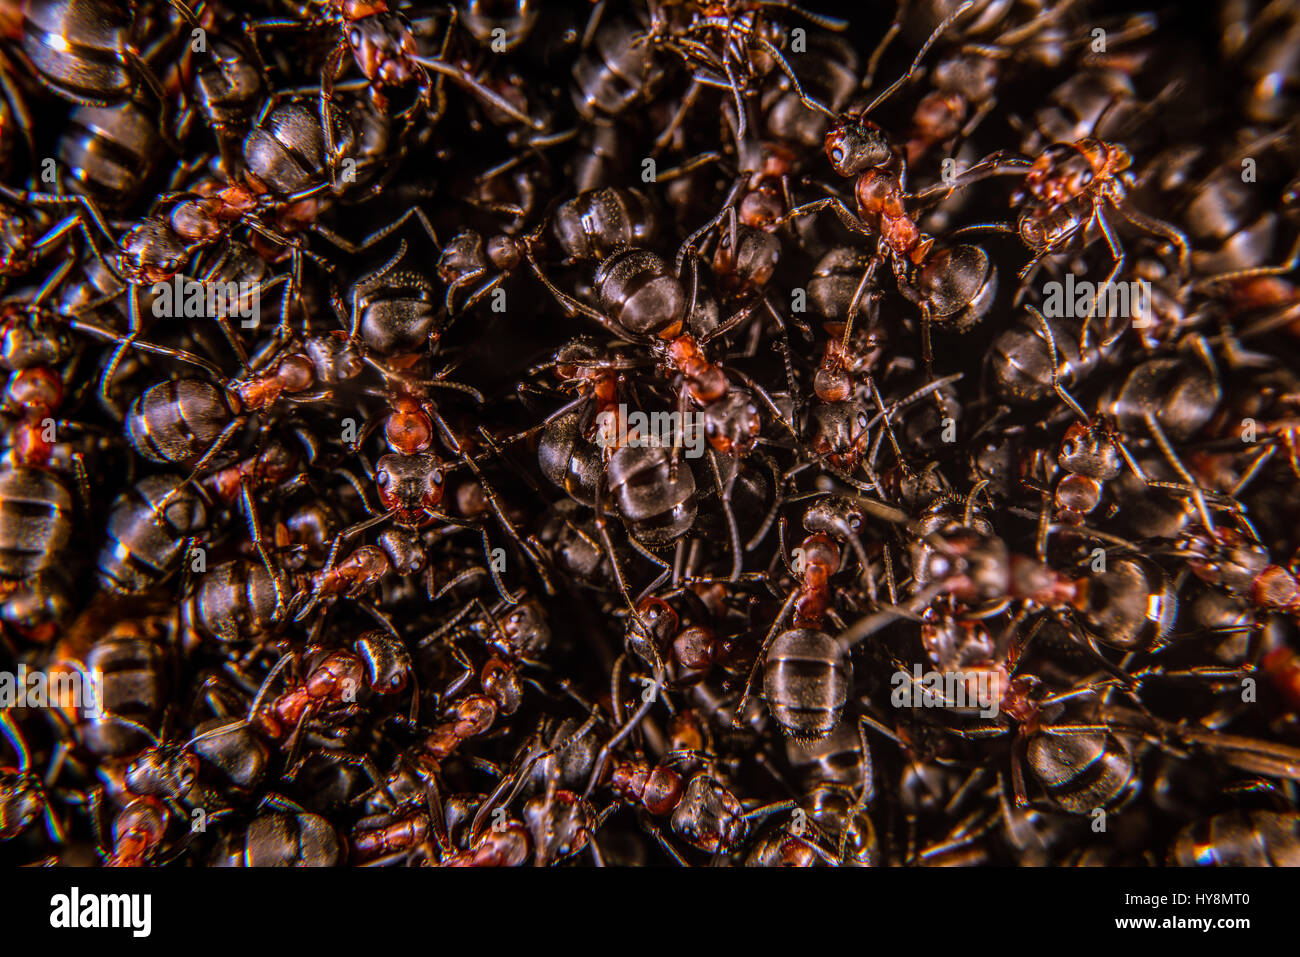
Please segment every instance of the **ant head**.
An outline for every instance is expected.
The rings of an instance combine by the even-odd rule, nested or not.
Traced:
[[[811,444],[813,451],[836,467],[848,471],[855,469],[860,462],[869,440],[869,419],[865,405],[856,399],[839,402],[823,402],[813,406],[811,423],[813,434]]]
[[[71,351],[71,340],[58,320],[51,314],[34,305],[9,303],[0,307],[0,367],[16,370],[40,366],[62,365]]]
[[[1018,723],[1025,724],[1033,721],[1038,715],[1041,709],[1040,697],[1041,679],[1031,674],[1020,674],[1010,679],[1000,702],[1000,710]]]
[[[355,21],[347,25],[346,38],[358,67],[365,76],[378,85],[402,86],[413,80],[419,73],[419,66],[412,60],[418,53],[410,28],[398,15],[385,12]]]
[[[545,865],[566,859],[584,850],[591,839],[591,825],[595,816],[588,802],[572,792],[564,789],[531,798],[524,806],[523,815],[527,826],[532,835],[536,858],[539,865]]]
[[[647,596],[637,606],[637,614],[628,618],[629,641],[638,654],[653,664],[653,653],[643,656],[637,646],[642,645],[649,636],[658,647],[664,647],[680,628],[680,620],[676,611],[663,599],[653,596]],[[651,634],[647,636],[644,631],[648,627]]]
[[[513,607],[501,622],[501,630],[506,642],[499,647],[516,658],[532,658],[550,643],[551,631],[543,606],[534,599],[528,599]]]
[[[586,377],[590,370],[586,364],[600,361],[603,356],[601,347],[595,339],[589,336],[579,336],[568,341],[555,352],[553,367],[556,377],[563,381]]]
[[[166,219],[150,216],[133,226],[122,236],[113,264],[117,273],[125,280],[134,285],[154,284],[169,281],[183,269],[193,251]]]
[[[745,455],[754,448],[761,428],[761,419],[758,408],[749,393],[742,389],[734,389],[720,399],[707,405],[703,411],[704,431],[709,444],[717,451],[729,455]]]
[[[517,268],[524,259],[525,251],[524,244],[521,240],[505,235],[494,235],[488,239],[486,246],[486,252],[489,259],[496,268],[506,271]]]
[[[780,242],[775,235],[760,228],[742,223],[737,227],[734,245],[730,230],[722,230],[712,263],[714,271],[723,289],[761,288],[767,284],[777,266],[781,253]]]
[[[121,845],[127,837],[134,837],[147,845],[156,845],[161,841],[164,834],[166,820],[163,805],[151,796],[137,798],[127,806],[118,816],[114,825],[114,842]]]
[[[1066,430],[1058,455],[1058,462],[1069,472],[1103,481],[1114,479],[1121,473],[1123,465],[1119,449],[1110,430],[1104,424],[1075,422]]]
[[[390,694],[399,692],[406,687],[412,668],[410,656],[404,644],[386,631],[374,631],[363,636],[354,643],[354,650],[364,660],[367,680],[370,687],[378,694]]]
[[[32,773],[0,768],[0,840],[8,840],[20,834],[33,824],[45,810],[45,795],[38,776]]]
[[[860,534],[865,516],[863,510],[850,499],[828,496],[812,504],[804,513],[803,522],[805,529],[810,532],[820,532],[842,540],[847,540]]]
[[[376,483],[380,500],[386,510],[395,511],[399,520],[407,524],[416,524],[429,517],[441,502],[444,490],[444,475],[440,461],[435,455],[426,452],[414,455],[390,454],[383,456],[376,464]]]
[[[356,342],[348,338],[345,332],[337,330],[326,334],[310,337],[304,344],[305,351],[311,362],[317,379],[324,384],[332,384],[352,379],[359,375],[365,366],[358,351]]]
[[[827,157],[837,174],[843,177],[855,176],[867,168],[881,166],[888,162],[891,156],[891,150],[887,137],[879,127],[868,121],[848,118],[838,120],[831,126],[825,137],[824,146]]]
[[[125,783],[132,793],[162,796],[173,799],[180,799],[190,791],[197,778],[199,767],[198,757],[191,751],[174,745],[159,745],[144,752],[131,763],[126,772]]]
[[[8,408],[28,413],[32,417],[38,419],[53,412],[62,404],[65,383],[51,368],[38,366],[21,369],[13,373],[4,387],[3,403]]]

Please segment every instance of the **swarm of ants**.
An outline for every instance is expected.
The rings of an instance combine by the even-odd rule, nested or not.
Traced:
[[[199,866],[819,866],[1300,864],[1300,2],[1221,0],[1209,20],[1200,6],[1073,0],[913,0],[830,9],[774,0],[406,3],[401,0],[29,0],[0,4],[0,367],[0,860],[12,865]]]

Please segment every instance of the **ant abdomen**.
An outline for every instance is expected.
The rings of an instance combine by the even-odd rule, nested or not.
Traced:
[[[846,650],[830,635],[822,631],[805,628],[793,628],[784,632],[773,642],[764,664],[764,692],[770,709],[784,732],[791,737],[804,740],[816,740],[828,736],[839,723],[852,683],[852,666]]]
[[[615,452],[608,463],[608,481],[611,494],[633,535],[644,544],[652,548],[668,544],[681,537],[694,525],[696,513],[696,487],[694,475],[688,463],[683,460],[673,461],[673,450],[659,446],[625,446]]]

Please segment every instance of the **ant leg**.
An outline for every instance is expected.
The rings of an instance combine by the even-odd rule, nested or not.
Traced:
[[[190,470],[190,474],[174,488],[168,491],[158,505],[158,510],[161,514],[176,496],[194,483],[200,474],[220,452],[246,421],[246,417],[240,416],[232,419],[217,436]]]
[[[882,421],[882,434],[888,438],[895,454],[897,462],[906,470],[910,472],[910,467],[906,463],[906,458],[898,442],[890,420],[897,406],[886,408],[875,382],[874,377],[868,377],[868,386],[879,412],[876,418]]]
[[[845,649],[849,648],[900,618],[914,618],[927,607],[930,602],[944,591],[945,584],[939,583],[925,589],[904,604],[893,604],[860,619],[852,625],[839,636],[838,641]]]
[[[1254,457],[1236,484],[1228,493],[1230,498],[1237,498],[1251,481],[1258,476],[1263,468],[1276,452],[1278,447],[1270,444]],[[1288,448],[1293,470],[1300,479],[1300,463],[1296,459],[1296,450],[1294,441],[1288,441]]]
[[[874,274],[880,261],[880,256],[874,256],[862,276],[856,288],[848,309],[842,341],[843,348],[847,353],[856,316],[862,302],[866,295],[866,291],[873,281]],[[872,295],[873,299],[879,297],[879,291],[875,290]]]
[[[471,823],[469,831],[471,846],[480,837],[487,820],[498,806],[503,807],[513,802],[524,785],[530,772],[541,761],[566,750],[588,733],[599,720],[597,715],[592,715],[572,734],[557,744],[538,750],[531,750],[526,760],[521,753],[513,762],[515,767],[503,777],[495,789],[480,805]],[[507,790],[511,791],[504,801],[500,800]],[[540,741],[540,736],[534,739],[533,749]],[[587,798],[588,790],[582,797]]]
[[[462,450],[459,443],[443,418],[435,409],[430,408],[431,417],[437,424],[450,444],[455,454],[467,465],[482,489],[491,509],[501,526],[526,556],[536,565],[540,565],[541,559],[524,540],[505,513],[495,490],[473,458]]]
[[[1047,551],[1050,529],[1051,529],[1050,512],[1051,496],[1045,488],[1040,495],[1040,510],[1036,540],[1036,554],[1040,562],[1047,562]]]
[[[745,97],[743,96],[732,66],[731,60],[724,52],[721,64],[727,80],[727,85],[732,92],[737,112],[737,126],[736,135],[737,141],[745,140],[748,128],[747,113],[745,105]]]
[[[732,568],[728,581],[735,583],[739,578],[743,565],[741,544],[737,523],[731,504],[731,496],[739,469],[735,461],[731,459],[732,471],[730,476],[724,484],[719,463],[721,453],[711,449],[710,459],[721,504],[726,518],[729,536],[729,542],[732,555]]]
[[[324,139],[324,152],[330,176],[330,186],[336,190],[338,186],[336,155],[333,125],[329,112],[329,106],[332,101],[335,81],[338,77],[343,57],[347,50],[347,41],[341,31],[338,39],[327,55],[322,65],[318,101],[318,115]]]
[[[704,236],[717,226],[734,206],[736,200],[745,186],[745,177],[739,175],[734,182],[719,212],[702,226],[690,234],[679,247],[674,263],[674,271],[680,276],[683,262],[689,251],[693,253],[700,238]]]
[[[1049,352],[1051,359],[1051,376],[1053,388],[1065,404],[1085,423],[1090,423],[1091,419],[1076,400],[1069,393],[1059,381],[1058,374],[1059,369],[1058,354],[1053,332],[1045,316],[1033,304],[1027,304],[1026,308],[1037,318],[1049,346]],[[1085,334],[1087,324],[1085,319]]]
[[[28,156],[35,166],[36,149],[33,131],[35,123],[22,97],[10,75],[9,64],[6,62],[0,72],[0,88],[15,118],[15,124],[20,132],[27,149]]]
[[[1287,259],[1281,265],[1238,270],[1218,274],[1198,280],[1192,287],[1198,291],[1222,284],[1252,278],[1288,275],[1296,270],[1300,263],[1300,238],[1298,238]]]
[[[798,379],[793,368],[792,349],[787,330],[781,322],[781,334],[774,344],[781,353],[787,384],[788,391],[791,398],[793,411],[802,408],[801,394],[798,385]],[[788,427],[798,442],[798,436],[792,423]],[[779,320],[779,314],[769,307],[769,312]],[[811,336],[807,334],[806,339],[811,340]],[[777,417],[784,421],[784,416]]]
[[[1146,215],[1123,204],[1115,204],[1116,210],[1131,224],[1149,233],[1164,238],[1177,248],[1180,274],[1185,277],[1190,273],[1190,245],[1185,234],[1173,225]]]
[[[75,452],[71,457],[84,516],[92,515],[92,500],[89,481],[83,453]]]
[[[772,474],[774,495],[773,502],[765,516],[759,528],[745,545],[745,551],[753,551],[766,536],[776,521],[782,502],[782,482],[779,468],[774,460],[768,456],[761,455]]]
[[[417,219],[433,243],[435,248],[442,248],[436,232],[426,213],[419,206],[412,206],[391,223],[369,234],[358,243],[354,243],[332,231],[321,227],[315,227],[321,236],[345,252],[355,255],[366,250],[394,233],[413,217]],[[392,269],[391,265],[381,270],[381,275]]]
[[[809,97],[804,91],[793,69],[780,50],[767,39],[761,35],[756,37],[760,47],[773,57],[779,68],[790,80],[793,90],[800,101],[806,108],[819,112],[835,120],[836,114],[814,98]]]
[[[1216,527],[1211,516],[1203,494],[1197,482],[1181,461],[1155,416],[1147,411],[1144,416],[1148,428],[1165,458],[1186,483],[1207,530],[1213,533]]]
[[[252,544],[271,580],[276,599],[275,618],[283,616],[287,607],[284,596],[284,588],[280,571],[272,564],[265,545],[264,531],[257,505],[253,497],[251,484],[247,476],[240,476],[240,496]]]
[[[375,270],[363,276],[353,284],[353,313],[355,317],[358,292],[360,288],[372,287],[390,273],[400,262],[404,257],[408,249],[406,241],[401,239],[394,254]],[[353,247],[344,251],[355,253],[366,247]],[[351,244],[340,237],[335,237],[341,242]],[[397,225],[405,220],[398,220]]]
[[[607,761],[616,748],[640,723],[658,699],[658,693],[663,686],[663,672],[657,668],[654,683],[643,692],[641,705],[633,715],[602,747],[593,765],[592,771],[582,797],[587,799],[603,774]]]
[[[654,156],[667,147],[689,111],[694,105],[703,89],[703,85],[693,76],[691,82],[686,92],[682,97],[677,109],[668,124],[655,140],[650,155]]]
[[[737,729],[742,727],[745,707],[751,695],[754,681],[763,664],[768,651],[780,633],[781,626],[800,593],[798,588],[792,588],[790,593],[769,630],[758,652],[748,677],[740,699],[733,713],[732,726]]]
[[[687,860],[673,846],[664,834],[661,828],[650,819],[649,814],[640,815],[642,828],[650,834],[664,851],[673,861],[677,866],[686,868],[691,866]]]
[[[269,692],[271,682],[279,672],[287,665],[296,660],[296,652],[289,652],[280,658],[270,670],[259,686],[245,718],[245,724],[250,722],[260,709],[263,700]],[[203,734],[209,734],[219,730],[230,730],[228,729],[214,729]]]
[[[991,221],[971,224],[961,227],[945,234],[945,240],[951,240],[969,235],[988,232],[1009,234],[1018,236],[1018,231],[1012,224]]]
[[[906,13],[912,0],[899,0],[896,6],[895,16],[880,42],[876,46],[869,58],[860,86],[862,90],[870,89],[874,82],[875,75],[878,69],[880,61],[894,39],[901,33]]]
[[[802,216],[812,215],[826,209],[832,210],[844,226],[852,232],[871,238],[876,236],[855,213],[851,211],[840,197],[832,196],[802,204],[789,210],[775,222],[773,226],[780,226]]]
[[[959,19],[975,4],[977,0],[965,0],[965,2],[936,26],[934,30],[920,48],[908,70],[880,94],[861,112],[860,116],[866,116],[889,97],[918,71],[921,62],[935,42]]]
[[[703,345],[715,338],[730,331],[750,317],[762,301],[754,300],[739,309],[715,328],[700,337],[698,341]]]
[[[742,819],[750,821],[786,811],[792,810],[797,806],[797,802],[791,799],[767,804],[746,812],[742,815]]]
[[[595,321],[621,341],[628,341],[629,333],[613,320],[584,303],[569,296],[554,285],[537,264],[529,249],[526,254],[529,266],[542,284],[570,317],[582,315]]]
[[[33,245],[33,255],[39,255],[74,228],[80,229],[94,253],[115,277],[121,278],[115,269],[103,258],[83,217],[88,217],[109,244],[115,246],[117,242],[94,203],[88,197],[41,193],[28,190],[18,190],[0,182],[0,196],[20,206],[52,207],[59,206],[79,206],[80,210],[67,216],[53,227]]]
[[[1112,267],[1105,280],[1096,290],[1082,324],[1079,342],[1081,351],[1087,349],[1088,335],[1093,317],[1097,314],[1098,305],[1103,295],[1109,298],[1115,277],[1121,273],[1126,261],[1125,251],[1112,225],[1102,211],[1102,207],[1099,203],[1095,208],[1092,219],[1099,229],[1113,257]],[[1105,317],[1108,321],[1117,317],[1109,316],[1109,309],[1105,309]]]
[[[489,573],[499,595],[507,605],[513,606],[518,604],[525,594],[522,590],[516,595],[511,593],[502,580],[497,569],[490,540],[485,528],[480,526],[479,530]]]
[[[38,306],[46,300],[50,295],[63,281],[75,265],[73,258],[63,258],[59,264],[42,283],[40,287],[30,296],[29,306]]]
[[[734,369],[728,369],[729,373],[737,378],[758,397],[768,409],[776,421],[780,423],[791,435],[797,442],[799,437],[793,426],[788,422],[775,402],[762,386],[746,374]]]
[[[500,286],[507,277],[507,273],[503,272],[477,289],[467,298],[458,311],[465,312],[472,308],[483,299],[494,289]],[[452,294],[452,287],[448,288],[448,299]]]
[[[313,753],[327,755],[340,763],[360,768],[372,782],[373,787],[363,795],[359,796],[359,799],[381,791],[390,803],[391,807],[396,808],[399,803],[389,787],[386,779],[379,771],[373,760],[369,755],[363,754],[359,755],[330,749],[319,749]]]
[[[980,104],[970,118],[963,126],[959,132],[959,144],[954,148],[954,152],[958,150],[963,143],[968,140],[978,127],[997,106],[998,101],[994,94]]]
[[[610,558],[611,566],[618,586],[630,610],[639,618],[639,614],[636,610],[636,606],[628,589],[608,528],[608,522],[604,513],[601,493],[604,488],[599,488],[595,503],[595,523],[604,547]],[[647,635],[653,633],[647,625],[646,630]],[[603,478],[599,484],[603,487],[604,483]]]
[[[632,598],[615,550],[604,511],[603,502],[607,478],[603,473],[596,488],[595,511],[594,520],[603,545],[610,558],[610,562],[616,583],[631,613],[636,619],[644,634],[654,634],[653,630],[645,620]],[[655,656],[656,673],[661,676],[666,672],[656,644],[650,641],[650,646]],[[633,537],[629,531],[628,536],[629,542]]]
[[[1038,251],[1031,259],[1018,273],[1018,277],[1021,281],[1021,286],[1016,298],[1015,305],[1019,303],[1021,295],[1028,285],[1028,280],[1046,258],[1056,252],[1056,247],[1048,246]]]
[[[522,112],[514,105],[462,68],[439,60],[422,57],[411,57],[412,61],[441,75],[445,75],[490,106],[504,113],[512,119],[527,126],[537,132],[545,132],[545,125]]]
[[[170,127],[173,110],[171,99],[161,81],[146,62],[130,48],[121,49],[121,54],[126,65],[142,79],[159,103],[158,128],[159,135],[169,150],[178,155],[184,155],[185,151],[181,143],[176,140],[176,131]]]
[[[1032,165],[1031,161],[1022,156],[1001,150],[990,154],[980,161],[945,181],[910,194],[914,209],[923,209],[946,200],[952,193],[987,178],[1003,175],[1024,175]],[[1003,229],[1008,232],[1015,231],[1008,228]],[[987,224],[988,228],[992,228],[993,224]]]
[[[672,565],[662,560],[633,537],[629,535],[628,542],[638,553],[663,570],[660,575],[643,590],[637,601],[657,592],[664,582],[670,579],[672,572]],[[575,527],[570,524],[570,528],[580,537],[590,544],[590,539],[582,530]],[[596,544],[597,550],[600,544]]]
[[[923,360],[928,380],[934,380],[933,360],[931,340],[931,315],[928,301],[920,304],[922,323]]]
[[[224,309],[218,311],[215,319],[225,338],[234,351],[242,369],[246,373],[249,367],[248,354],[242,339],[235,334]],[[220,256],[201,276],[201,281],[206,283],[212,279],[229,258],[228,247]]]
[[[109,360],[101,377],[99,394],[101,402],[111,409],[110,389],[118,367],[127,350],[132,346],[141,330],[140,325],[138,286],[132,282],[128,287],[129,319],[128,334],[124,339],[120,339]]]
[[[1129,468],[1140,481],[1147,483],[1149,480],[1146,474],[1117,433],[1114,437],[1115,444],[1126,464]]]
[[[106,861],[109,856],[109,844],[106,837],[103,824],[104,806],[104,785],[96,785],[89,793],[87,815],[91,822],[97,856]]]

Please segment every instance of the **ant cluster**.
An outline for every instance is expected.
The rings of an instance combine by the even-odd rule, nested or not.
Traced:
[[[547,4],[378,0],[30,0],[0,27],[0,730],[0,856],[9,863],[137,865],[595,865],[1300,864],[1300,290],[1299,3],[1223,2],[1213,22],[1173,4],[1154,14],[1103,0],[902,0],[892,22],[769,0]]]

